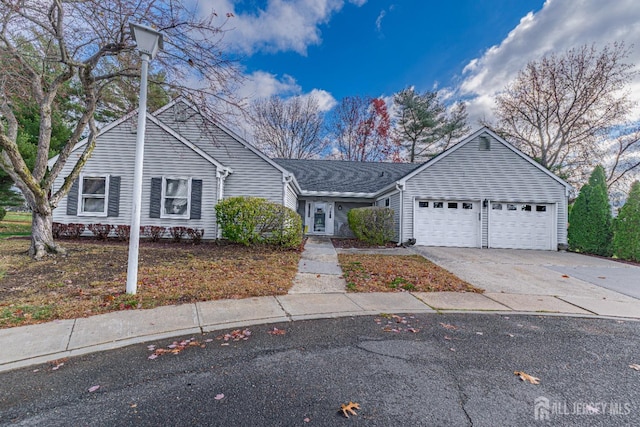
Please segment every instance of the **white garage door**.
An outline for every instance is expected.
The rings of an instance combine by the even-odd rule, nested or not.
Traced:
[[[479,202],[463,201],[418,200],[416,204],[415,236],[417,245],[434,246],[479,247]]]
[[[548,204],[512,203],[492,202],[489,214],[489,247],[496,248],[535,249],[548,250],[553,249],[554,225],[554,205]]]

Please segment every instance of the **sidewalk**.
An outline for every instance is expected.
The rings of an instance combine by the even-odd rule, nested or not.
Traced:
[[[640,300],[628,299],[618,301],[598,300],[583,304],[575,297],[570,300],[555,296],[500,293],[487,293],[483,294],[447,292],[346,293],[335,249],[326,241],[311,239],[306,246],[295,283],[288,295],[232,300],[223,300],[161,307],[149,310],[122,311],[89,317],[0,330],[0,372],[63,358],[127,346],[133,344],[166,338],[268,323],[349,316],[376,315],[380,313],[457,312],[482,312],[640,319]]]

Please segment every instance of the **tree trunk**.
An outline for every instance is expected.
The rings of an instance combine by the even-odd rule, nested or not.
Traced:
[[[63,254],[67,252],[54,241],[52,231],[52,211],[48,206],[44,206],[44,209],[34,209],[32,215],[31,245],[29,249],[29,255],[36,260],[39,260],[47,254]]]

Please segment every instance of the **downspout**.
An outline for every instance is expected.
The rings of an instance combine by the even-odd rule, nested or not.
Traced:
[[[227,168],[222,168],[221,170],[219,169],[216,170],[216,177],[218,180],[218,192],[217,201],[221,201],[224,197],[224,182],[231,170]],[[220,239],[222,237],[220,228],[218,226],[216,220],[216,238]]]
[[[293,179],[293,175],[289,174],[284,174],[283,172],[283,178],[282,180],[283,184],[282,201],[282,205],[286,207],[286,195],[287,185],[291,183]],[[296,212],[297,210],[297,205],[296,207]]]
[[[399,219],[398,246],[401,246],[403,243],[403,226],[404,194],[404,190],[405,184],[400,182],[396,182],[396,188],[400,193],[400,198]]]

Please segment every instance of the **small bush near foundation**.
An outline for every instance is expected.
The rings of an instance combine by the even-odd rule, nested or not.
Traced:
[[[142,229],[142,234],[147,237],[153,242],[157,242],[161,239],[164,234],[166,230],[166,228],[161,226],[143,226]]]
[[[373,245],[383,245],[394,237],[395,233],[394,228],[394,211],[386,207],[373,207],[367,207],[351,209],[348,213],[348,223],[350,228],[358,239]]]
[[[222,237],[232,242],[239,243],[246,245],[265,243],[272,244],[288,248],[297,248],[302,242],[302,220],[296,212],[279,204],[273,203],[261,198],[245,197],[235,197],[218,202],[215,208],[217,221],[222,231]]]
[[[88,228],[98,240],[106,240],[108,237],[113,227],[112,225],[108,224],[88,224]]]
[[[187,228],[187,233],[191,239],[194,244],[200,244],[204,235],[204,229],[199,229]]]

